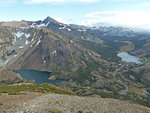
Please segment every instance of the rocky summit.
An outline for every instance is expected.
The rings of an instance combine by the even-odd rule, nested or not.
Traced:
[[[148,113],[150,112],[150,108],[145,107],[133,104],[127,103],[129,102],[124,102],[119,100],[109,99],[104,99],[96,97],[87,97],[71,96],[65,95],[51,94],[47,94],[49,95],[44,95],[36,98],[31,101],[26,102],[11,109],[7,111],[8,113],[17,112],[17,113],[19,112],[23,113],[30,112],[39,113],[37,112],[44,113],[138,113]]]

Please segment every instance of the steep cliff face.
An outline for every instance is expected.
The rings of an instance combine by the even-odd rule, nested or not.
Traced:
[[[29,69],[44,70],[51,71],[58,68],[60,70],[62,70],[68,66],[69,68],[70,64],[68,63],[72,58],[71,53],[68,45],[67,44],[69,40],[65,39],[61,39],[60,37],[49,31],[47,32],[42,29],[40,30],[34,31],[34,37],[35,39],[30,43],[29,44],[25,49],[22,55],[21,54],[16,63],[15,61],[13,64],[14,66],[12,67],[17,67],[21,69]]]
[[[9,53],[11,52],[8,52],[11,48],[13,46],[13,42],[14,38],[12,33],[8,31],[10,30],[6,27],[1,27],[0,25],[0,65],[1,67],[4,62],[5,64],[6,56],[7,55],[11,54]]]
[[[10,27],[0,26],[0,42],[1,40],[0,46],[1,50],[0,48],[0,63],[1,67],[3,67],[8,64],[11,60],[17,56],[20,51],[22,51],[22,48],[28,44],[30,39],[29,38],[31,35],[27,33],[28,31],[28,30],[20,28],[12,27]]]
[[[3,54],[4,56],[4,51],[7,51],[9,49],[11,49],[9,48],[13,45],[13,41],[14,37],[13,36],[9,31],[7,27],[0,27],[0,54],[2,55]]]
[[[14,60],[10,62],[9,68],[16,69],[28,69],[43,70],[53,72],[61,72],[63,73],[68,72],[66,73],[71,72],[71,73],[78,70],[80,66],[84,68],[87,67],[87,63],[86,63],[89,59],[93,59],[94,61],[94,56],[97,56],[97,54],[88,49],[84,47],[78,41],[80,40],[65,38],[50,31],[44,28],[40,29],[31,28],[29,31],[30,37],[28,41],[29,43],[20,49],[22,49],[22,50]],[[99,54],[99,59],[101,59],[100,56]],[[86,60],[81,60],[84,59]]]

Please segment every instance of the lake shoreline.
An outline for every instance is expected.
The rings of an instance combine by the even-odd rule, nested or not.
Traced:
[[[56,85],[66,80],[62,79],[58,79],[56,78],[55,80],[51,80],[49,79],[51,76],[51,72],[44,71],[32,70],[12,70],[12,72],[13,72],[20,75],[21,77],[22,78],[28,81],[34,80],[36,82],[34,83],[41,84],[46,83],[50,83],[54,85]]]

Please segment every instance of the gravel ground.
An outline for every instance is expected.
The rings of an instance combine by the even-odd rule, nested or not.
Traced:
[[[137,105],[122,101],[114,99],[106,99],[95,97],[85,97],[73,96],[54,94],[45,94],[47,95],[43,95],[32,100],[21,104],[16,107],[11,108],[7,113],[150,113],[150,108],[145,107],[143,106]]]
[[[20,104],[21,104],[28,101],[33,100],[33,99],[38,97],[42,95],[41,93],[29,92],[24,93],[26,94],[19,95],[15,95],[1,94],[0,97],[0,103],[4,104],[2,105],[0,105],[0,113],[8,113],[6,112],[8,108],[9,109],[14,106],[14,107],[19,105]]]

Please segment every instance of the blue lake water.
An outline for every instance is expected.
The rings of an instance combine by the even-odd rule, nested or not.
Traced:
[[[123,52],[119,53],[116,55],[122,59],[122,61],[129,62],[133,62],[137,64],[139,64],[143,62],[139,61],[139,58],[128,54],[129,53]]]
[[[44,71],[30,70],[13,70],[13,72],[20,74],[22,78],[24,78],[26,80],[33,80],[38,84],[46,83],[50,83],[54,85],[56,85],[64,81],[63,79],[49,80],[50,74],[52,73]]]

